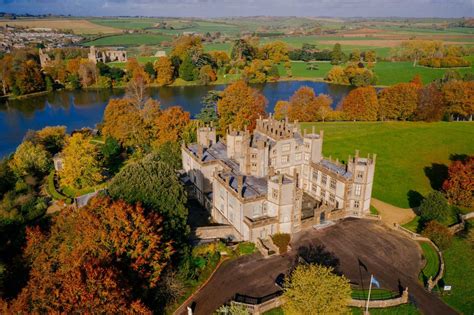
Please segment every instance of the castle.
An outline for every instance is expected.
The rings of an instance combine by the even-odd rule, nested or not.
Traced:
[[[224,138],[217,141],[216,130],[211,126],[199,127],[197,131],[197,143],[182,146],[183,167],[189,178],[194,196],[210,212],[214,222],[231,225],[241,240],[258,241],[276,233],[295,233],[306,227],[349,216],[361,217],[369,213],[371,196],[375,168],[376,154],[361,158],[357,150],[354,157],[349,156],[346,164],[324,158],[322,154],[323,140],[323,131],[301,134],[298,122],[278,121],[271,117],[257,120],[255,131],[228,129]]]
[[[93,62],[96,63],[100,62],[105,63],[117,61],[120,62],[125,62],[128,60],[127,57],[127,52],[124,50],[107,50],[103,51],[97,49],[93,46],[90,47],[90,51],[88,54],[88,59]]]

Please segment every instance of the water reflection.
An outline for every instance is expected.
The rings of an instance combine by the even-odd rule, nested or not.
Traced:
[[[38,130],[46,126],[63,125],[67,126],[69,131],[84,127],[93,127],[102,120],[103,112],[108,101],[112,98],[124,97],[125,91],[120,89],[112,90],[65,91],[58,91],[45,95],[19,100],[0,99],[0,157],[14,151],[16,147],[22,140],[28,129]],[[344,96],[352,89],[347,86],[332,85],[321,82],[299,81],[283,81],[281,82],[269,83],[262,85],[253,85],[261,91],[269,101],[267,111],[272,111],[276,102],[282,99],[287,100],[300,86],[308,86],[314,89],[317,94],[322,93],[330,95],[333,99],[334,109]],[[160,101],[162,109],[175,105],[180,105],[194,117],[200,110],[201,106],[200,102],[202,97],[210,90],[223,90],[226,86],[197,86],[152,88],[147,90],[147,95]]]

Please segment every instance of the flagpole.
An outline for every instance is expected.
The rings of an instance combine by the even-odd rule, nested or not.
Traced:
[[[371,275],[369,289],[367,302],[366,307],[366,312],[364,313],[369,314],[368,310],[369,306],[369,304],[371,292],[372,283],[373,279],[373,275]]]

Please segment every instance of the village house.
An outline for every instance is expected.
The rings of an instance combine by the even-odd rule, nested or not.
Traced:
[[[197,144],[183,145],[182,152],[183,167],[192,185],[192,194],[210,212],[214,222],[232,225],[242,240],[256,241],[277,233],[295,233],[306,227],[349,216],[362,217],[370,212],[370,202],[375,168],[376,154],[361,158],[357,150],[354,157],[349,156],[347,163],[343,164],[336,160],[324,158],[322,154],[324,132],[301,133],[298,122],[278,121],[271,117],[264,119],[257,119],[255,131],[229,129],[224,138],[217,140],[215,127],[209,126],[197,128]]]

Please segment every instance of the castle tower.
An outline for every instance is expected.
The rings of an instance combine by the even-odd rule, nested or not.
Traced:
[[[207,148],[211,147],[212,145],[216,143],[216,131],[215,129],[212,125],[210,126],[199,127],[197,130],[197,141],[202,147]]]
[[[353,179],[353,183],[350,198],[350,204],[349,206],[352,212],[362,215],[366,214],[370,212],[370,205],[376,162],[376,154],[370,155],[370,154],[365,157],[360,157],[357,149],[355,155],[356,156],[350,157],[349,155],[347,169],[352,173]]]

